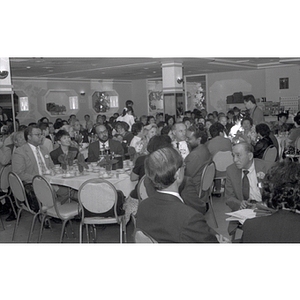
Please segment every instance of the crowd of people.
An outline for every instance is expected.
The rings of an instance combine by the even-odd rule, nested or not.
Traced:
[[[177,117],[160,113],[154,116],[143,115],[139,117],[134,114],[134,102],[128,100],[121,114],[115,113],[108,120],[105,114],[99,114],[94,122],[89,114],[85,115],[83,120],[79,120],[75,115],[70,115],[68,119],[58,118],[53,122],[44,116],[35,123],[23,124],[16,123],[18,129],[14,132],[12,121],[0,111],[1,138],[0,145],[0,163],[2,167],[11,163],[12,169],[23,181],[27,195],[33,210],[38,210],[37,201],[32,190],[32,180],[35,175],[47,173],[56,164],[60,164],[58,157],[62,154],[74,153],[74,158],[85,151],[87,163],[99,161],[99,152],[108,149],[110,153],[134,161],[130,180],[138,182],[146,174],[145,184],[149,198],[139,204],[136,187],[125,201],[121,196],[119,206],[124,206],[127,222],[131,213],[136,214],[138,227],[159,242],[221,242],[226,240],[207,225],[204,214],[209,210],[208,193],[202,193],[200,198],[201,175],[205,166],[212,161],[215,154],[221,151],[232,151],[233,163],[227,170],[225,190],[226,203],[233,211],[250,207],[259,202],[276,209],[287,210],[297,213],[300,199],[298,188],[293,189],[293,184],[299,184],[299,179],[294,171],[299,169],[298,162],[284,161],[278,166],[263,160],[265,150],[271,145],[279,147],[276,136],[284,131],[287,136],[286,147],[294,147],[296,140],[300,135],[300,111],[294,118],[294,124],[287,124],[288,114],[283,112],[278,115],[278,121],[271,125],[265,122],[263,113],[257,105],[253,95],[244,96],[245,111],[235,107],[226,112],[216,112],[209,113],[204,109],[200,110],[186,111],[183,116]],[[245,222],[245,231],[243,241],[281,241],[278,236],[261,238],[253,233],[254,228],[262,225],[254,220]],[[63,205],[71,194],[72,201],[77,201],[77,191],[61,186],[54,186],[58,200]],[[5,221],[13,221],[15,217],[10,203],[7,201],[0,206],[0,214],[10,213]],[[278,188],[279,180],[276,167],[291,173],[290,179],[285,175],[285,184]],[[228,228],[229,234],[234,234],[239,225],[231,221]],[[222,185],[217,181],[213,193],[217,196],[221,196]],[[276,194],[279,190],[284,194],[277,200]],[[264,230],[264,237],[268,235],[268,230]],[[295,239],[299,242],[298,235],[294,235]],[[281,161],[285,157],[276,157]],[[264,176],[268,183],[264,185]],[[288,214],[284,214],[283,218],[288,218]],[[298,221],[298,215],[294,219]]]

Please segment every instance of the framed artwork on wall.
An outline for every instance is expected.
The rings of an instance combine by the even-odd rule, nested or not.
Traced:
[[[153,115],[154,117],[157,113],[164,112],[163,90],[162,84],[162,80],[148,80],[147,82],[147,86],[148,106],[148,115]]]
[[[289,78],[280,78],[279,81],[279,88],[282,89],[289,89]]]
[[[206,89],[207,85],[206,80],[206,75],[186,75],[185,78],[185,95],[186,103],[185,109],[193,111],[195,109],[206,109],[207,105],[207,93]]]

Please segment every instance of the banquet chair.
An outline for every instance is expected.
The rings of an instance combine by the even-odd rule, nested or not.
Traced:
[[[269,145],[271,146],[268,146],[263,155],[263,158],[261,159],[271,162],[275,162],[277,158],[277,150],[275,146],[273,145]]]
[[[40,209],[40,213],[42,216],[38,242],[42,241],[41,240],[44,226],[45,219],[49,217],[60,219],[62,222],[62,227],[60,237],[60,244],[63,240],[63,237],[65,232],[66,226],[68,222],[70,223],[73,236],[74,236],[74,233],[71,220],[80,213],[79,204],[76,202],[69,202],[62,205],[57,201],[57,197],[55,192],[51,184],[42,176],[36,175],[33,179],[32,183],[34,192],[41,208]]]
[[[13,172],[9,172],[8,176],[8,180],[13,196],[14,196],[16,205],[18,209],[17,218],[14,229],[12,238],[12,242],[14,240],[16,231],[19,224],[20,219],[21,215],[22,212],[25,211],[33,215],[33,217],[28,237],[27,242],[29,242],[33,231],[37,216],[39,215],[40,211],[36,212],[31,209],[27,198],[24,186],[21,180],[17,174]]]
[[[122,243],[124,232],[124,239],[126,243],[126,224],[124,215],[119,216],[117,213],[117,208],[118,194],[116,189],[113,184],[106,180],[98,178],[86,180],[79,188],[78,195],[79,203],[81,207],[81,219],[79,231],[79,239],[82,244],[82,228],[84,224],[86,228],[87,240],[89,243],[89,225],[92,225],[94,230],[94,240],[96,240],[96,225],[119,224],[120,228],[120,243]],[[95,214],[102,214],[112,209],[113,207],[114,213],[114,217],[106,217],[98,216]],[[88,216],[88,213],[92,213],[96,216]]]
[[[139,202],[140,202],[148,198],[148,196],[145,185],[145,181],[146,175],[144,175],[140,180],[137,187],[137,191]]]
[[[226,175],[226,171],[227,167],[233,163],[233,159],[232,152],[230,151],[218,151],[213,157],[213,159],[212,159],[215,165],[215,167],[216,171],[214,180],[221,180],[221,186],[225,187]],[[224,189],[223,194],[224,196],[225,190],[225,189]]]
[[[17,214],[11,197],[12,195],[8,179],[8,175],[10,171],[11,173],[11,164],[10,164],[3,167],[0,174],[0,191],[6,193],[1,196],[0,197],[0,201],[3,199],[8,198],[10,202],[13,212],[16,218],[17,218]]]
[[[137,229],[136,229],[134,233],[134,239],[135,243],[159,243],[149,235],[142,231],[143,230]]]
[[[211,208],[214,220],[216,227],[218,227],[218,225],[215,214],[212,201],[212,191],[214,183],[215,173],[215,166],[214,162],[213,162],[206,164],[203,170],[201,178],[201,184],[200,188],[199,197],[200,199],[203,195],[203,193],[208,192],[209,204]]]

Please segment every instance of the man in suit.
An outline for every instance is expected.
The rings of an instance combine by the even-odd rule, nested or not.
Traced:
[[[101,149],[105,150],[109,149],[111,154],[112,153],[119,155],[124,156],[124,150],[121,143],[118,141],[111,139],[109,139],[108,132],[108,131],[105,125],[97,125],[95,129],[99,139],[99,141],[96,141],[90,144],[88,150],[88,155],[87,162],[96,162],[99,160],[100,150]]]
[[[186,126],[184,123],[180,122],[179,123],[175,123],[172,127],[172,132],[174,139],[172,143],[174,148],[178,149],[183,159],[185,159],[189,153],[190,151],[189,147],[186,141],[187,137],[186,136]]]
[[[140,203],[137,214],[137,227],[153,238],[158,242],[169,242],[173,243],[178,242],[217,242],[216,232],[208,226],[203,215],[194,209],[184,204],[183,200],[179,194],[178,189],[184,178],[184,167],[182,158],[176,150],[170,147],[165,147],[151,153],[145,160],[145,173],[155,186],[157,191],[147,199]]]
[[[12,171],[16,173],[20,178],[23,181],[26,192],[28,196],[28,200],[32,209],[36,211],[38,210],[38,206],[37,201],[33,192],[32,185],[32,180],[35,175],[42,175],[46,173],[50,173],[50,170],[54,165],[47,149],[42,145],[43,137],[40,128],[34,125],[33,126],[29,126],[24,130],[24,135],[26,142],[25,144],[15,150],[12,157]],[[59,186],[54,186],[57,196],[57,200],[62,203],[63,203],[69,199],[69,191],[67,187]]]
[[[262,202],[261,193],[262,181],[265,175],[270,168],[274,163],[266,161],[259,159],[253,158],[253,146],[245,142],[243,142],[233,146],[232,152],[233,156],[234,163],[227,168],[226,173],[225,193],[226,203],[233,211],[246,208],[253,205],[249,201],[251,200],[258,202]],[[247,200],[243,192],[243,180],[242,180],[244,176],[247,176],[249,180],[249,194]],[[244,175],[246,171],[247,175]]]
[[[253,158],[253,149],[252,145],[245,142],[243,142],[233,146],[232,150],[234,163],[227,168],[226,173],[225,194],[226,204],[234,211],[247,208],[252,208],[254,203],[262,201],[261,193],[262,181],[265,175],[274,163],[259,159]],[[239,225],[239,221],[229,221],[228,231],[230,235],[234,235]]]
[[[182,190],[181,194],[186,204],[192,207],[197,210],[203,214],[207,212],[208,193],[204,193],[202,198],[200,200],[199,196],[201,181],[201,176],[205,165],[211,161],[212,157],[206,146],[204,144],[207,139],[207,134],[203,126],[203,130],[201,130],[195,126],[191,126],[187,131],[188,143],[191,149],[191,151],[185,159],[186,168],[185,169],[186,181]]]

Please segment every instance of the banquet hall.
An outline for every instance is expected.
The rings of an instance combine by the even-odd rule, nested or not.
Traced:
[[[253,95],[256,107],[263,113],[264,121],[270,128],[278,143],[276,161],[280,161],[294,154],[286,142],[288,131],[297,129],[294,119],[300,110],[300,57],[267,57],[2,57],[0,61],[0,104],[2,111],[0,115],[2,119],[1,136],[5,145],[6,136],[18,131],[17,127],[36,124],[44,118],[55,128],[58,118],[73,128],[76,119],[79,123],[80,130],[87,130],[86,116],[92,121],[94,133],[84,141],[84,134],[80,131],[79,142],[69,131],[70,139],[78,143],[85,162],[94,163],[88,157],[90,152],[89,146],[98,136],[96,129],[99,124],[122,121],[119,117],[126,115],[128,100],[132,102],[134,122],[142,121],[142,116],[146,117],[145,127],[149,133],[153,127],[151,118],[159,130],[159,120],[163,123],[161,130],[168,126],[166,117],[173,117],[174,124],[187,122],[186,130],[201,118],[196,113],[205,111],[206,115],[201,114],[206,124],[212,114],[213,123],[221,122],[221,113],[226,119],[226,124],[230,119],[228,113],[236,108],[244,118],[246,111],[244,96]],[[209,208],[204,216],[208,225],[227,241],[231,241],[232,237],[228,231],[228,214],[232,210],[226,205],[224,179],[220,188],[216,190],[216,180],[210,193],[211,197],[207,202]],[[29,239],[28,235],[32,220],[32,214],[23,213],[17,229],[16,228],[17,218],[6,222],[6,218],[14,211],[10,210],[1,213],[0,242],[19,243],[29,241],[35,244],[39,239],[39,229],[41,219],[37,218],[35,227]],[[135,167],[136,156],[133,160],[128,147],[130,143],[125,138],[125,134],[112,126],[110,134],[113,139],[121,141],[125,152],[124,166],[120,174],[113,170],[111,175],[114,186],[121,190],[127,200],[131,195],[141,178],[132,179]],[[120,235],[130,243],[135,242],[136,223],[128,216],[121,230],[120,222],[115,224],[100,224],[97,229],[97,237],[90,232],[94,242],[105,243],[120,243]],[[62,234],[66,243],[80,243],[81,218],[77,217],[73,222],[74,237],[71,233],[69,225],[64,233],[61,229],[63,221],[51,220],[49,228],[44,227],[41,243],[58,243]],[[272,131],[273,127],[279,123],[279,114],[285,114],[287,130]],[[66,185],[74,189],[70,178],[59,181],[52,178],[51,184]],[[83,229],[83,242],[87,242],[88,231]],[[236,132],[242,129],[241,121],[238,117]],[[235,239],[241,238],[242,230],[238,229]],[[131,134],[134,123],[125,131]],[[1,202],[3,207],[8,200],[4,197]],[[75,189],[79,191],[83,180]],[[14,242],[11,237],[16,229]],[[152,138],[148,136],[144,138],[148,141]],[[295,148],[295,156],[299,154]],[[86,178],[92,177],[90,172]],[[6,132],[10,127],[12,132]],[[100,171],[94,166],[93,170]],[[70,119],[75,116],[74,122]]]

